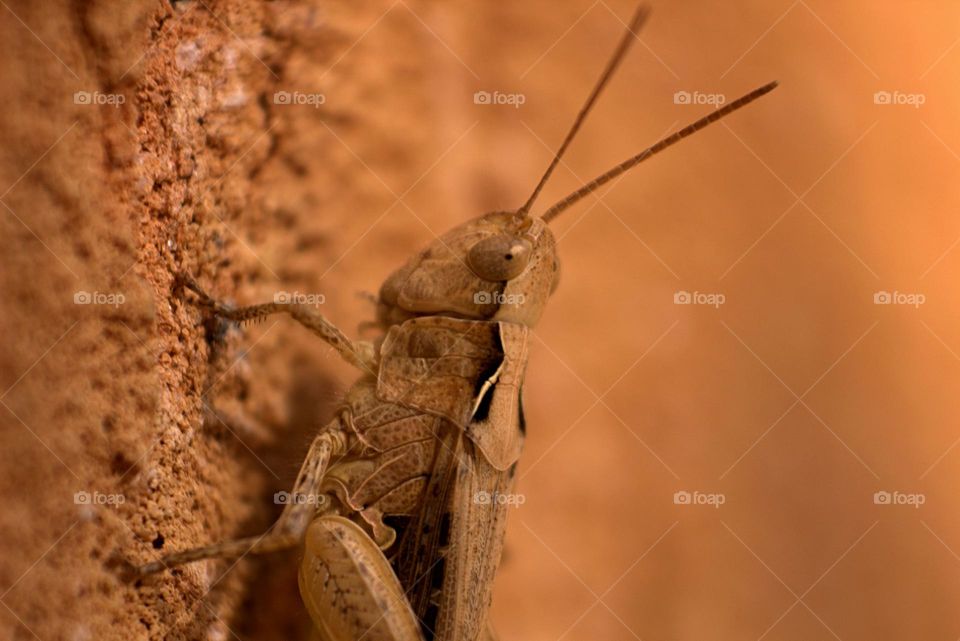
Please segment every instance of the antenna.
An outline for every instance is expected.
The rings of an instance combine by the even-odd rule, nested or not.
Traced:
[[[543,214],[542,219],[546,224],[566,209],[601,186],[659,152],[689,136],[701,129],[743,107],[773,90],[778,86],[778,82],[774,81],[758,88],[670,135],[648,148],[587,183],[579,189],[552,206]]]
[[[597,83],[578,114],[571,128],[553,158],[551,162],[530,196],[517,213],[522,216],[527,216],[531,207],[549,178],[599,96],[625,55],[636,36],[636,32],[649,16],[649,9],[646,5],[640,4],[637,9],[628,26],[617,48],[613,54]]]

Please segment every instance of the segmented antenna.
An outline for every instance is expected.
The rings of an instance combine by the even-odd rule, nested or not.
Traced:
[[[637,9],[629,24],[618,46],[588,98],[578,114],[572,126],[542,177],[528,199],[518,211],[519,215],[526,216],[537,197],[549,178],[599,96],[625,55],[636,36],[636,32],[645,21],[649,14],[649,7],[641,4]]]
[[[747,94],[668,136],[655,144],[587,183],[582,187],[549,208],[542,216],[542,220],[547,223],[569,207],[596,189],[659,152],[687,137],[710,124],[739,109],[773,90],[779,84],[775,81],[754,90]]]

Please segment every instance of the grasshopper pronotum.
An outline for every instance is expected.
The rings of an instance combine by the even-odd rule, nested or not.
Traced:
[[[547,223],[595,189],[667,147],[773,90],[777,83],[767,84],[707,115],[597,177],[535,217],[529,211],[584,120],[624,56],[649,12],[640,7],[566,136],[529,198],[518,210],[491,212],[456,226],[387,278],[379,293],[376,323],[385,335],[374,342],[353,341],[309,306],[274,303],[231,309],[215,301],[187,276],[182,279],[207,307],[226,320],[247,321],[283,311],[320,336],[364,374],[348,392],[335,418],[316,435],[280,519],[266,534],[175,553],[137,569],[141,576],[195,560],[265,552],[303,545],[299,580],[302,597],[321,638],[331,641],[417,641],[471,641],[494,638],[487,617],[505,529],[506,504],[489,498],[509,495],[524,436],[521,390],[527,358],[527,332],[537,323],[558,281],[557,248]]]

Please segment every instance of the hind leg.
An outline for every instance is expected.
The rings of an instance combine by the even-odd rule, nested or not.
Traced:
[[[141,576],[161,571],[177,565],[210,558],[235,558],[250,553],[259,554],[293,547],[299,544],[318,506],[317,496],[331,458],[343,454],[346,449],[346,438],[339,417],[329,424],[314,440],[302,466],[292,493],[285,496],[287,500],[281,516],[270,530],[262,535],[233,540],[170,554],[136,569],[136,574]]]
[[[299,572],[300,591],[305,605],[319,632],[319,638],[325,641],[422,641],[423,637],[416,617],[390,564],[377,545],[360,526],[343,517],[330,515],[317,518],[310,524],[305,537],[304,555]]]

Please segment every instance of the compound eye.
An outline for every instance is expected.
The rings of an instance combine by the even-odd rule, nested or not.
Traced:
[[[523,272],[529,262],[532,249],[531,242],[509,234],[501,234],[481,240],[471,248],[467,256],[467,263],[471,270],[479,277],[485,280],[494,282],[511,280]]]

